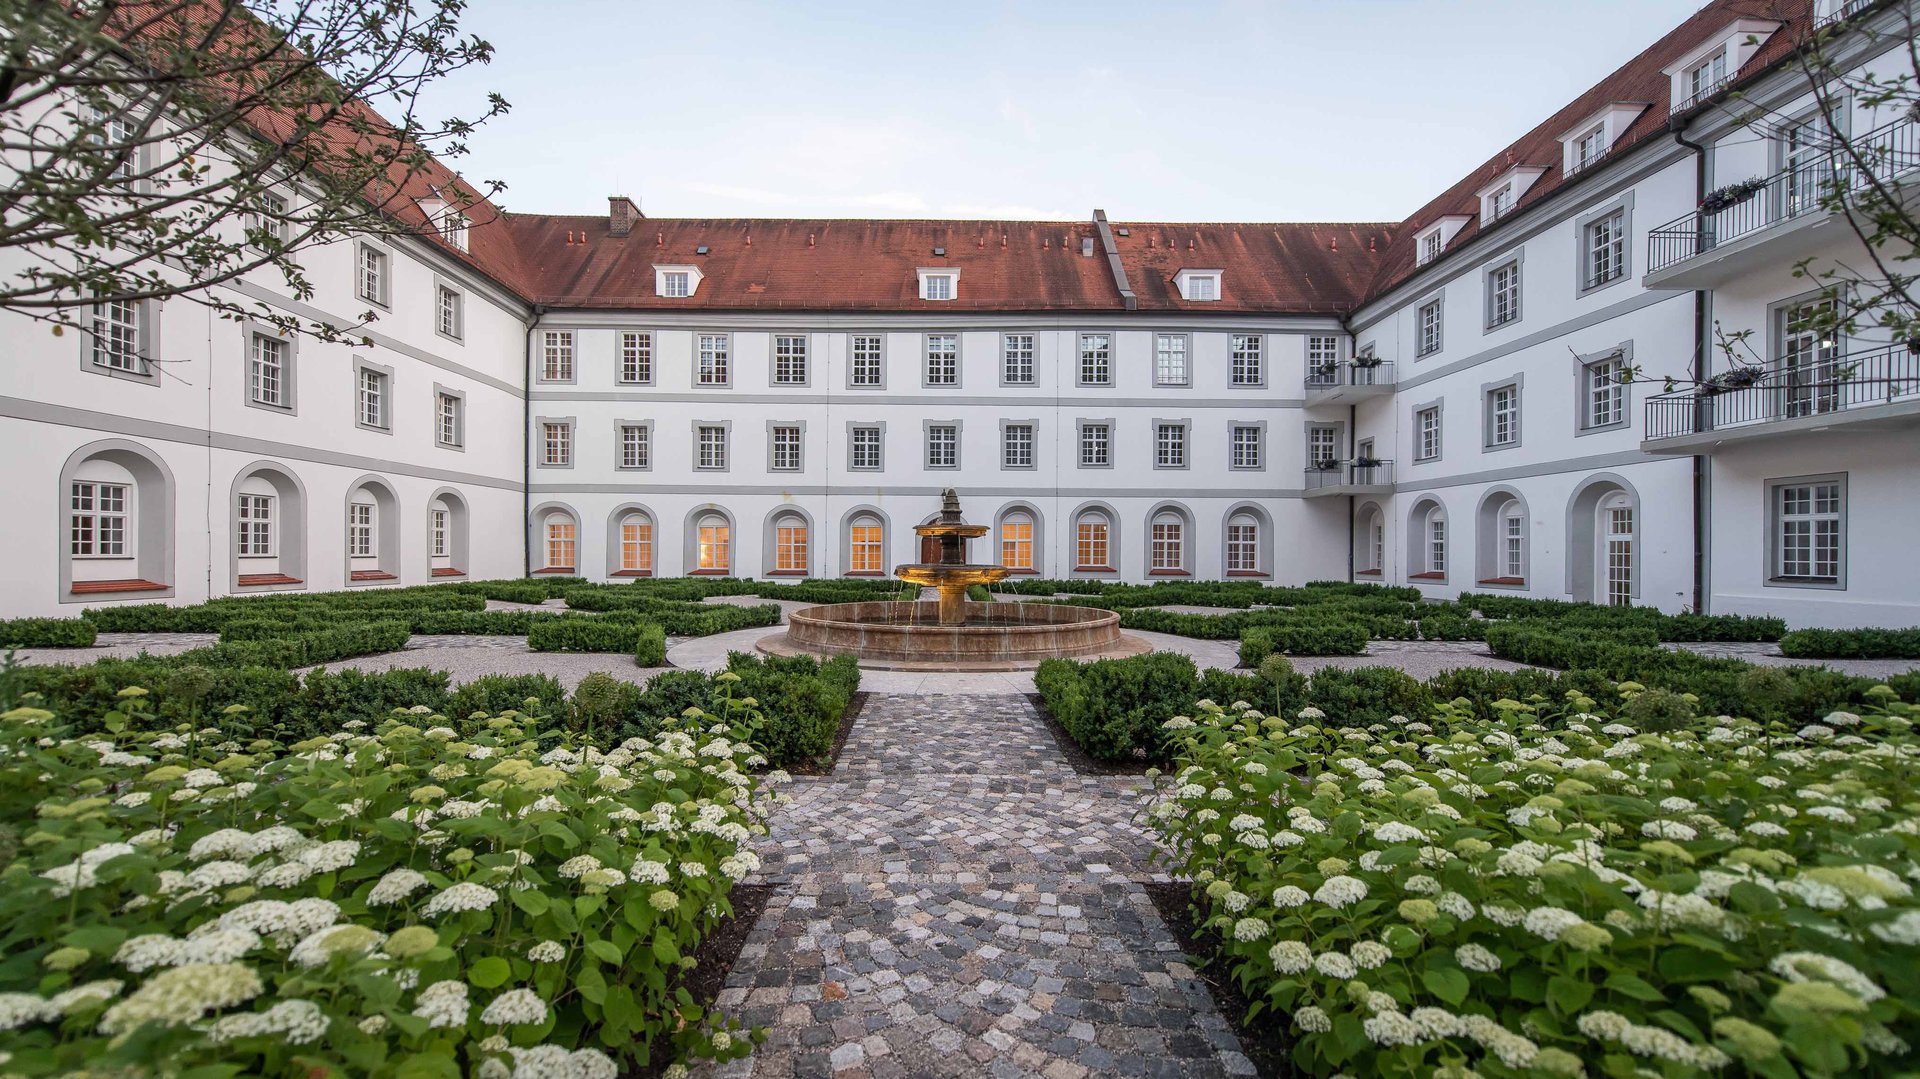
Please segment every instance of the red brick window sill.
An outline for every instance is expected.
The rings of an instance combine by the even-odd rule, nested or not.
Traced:
[[[652,576],[652,571],[648,570],[620,570],[612,572],[609,576],[627,578],[643,578]]]
[[[431,576],[436,578],[455,577],[462,577],[466,576],[465,571],[456,568],[448,567],[439,567],[431,570]]]
[[[1103,573],[1107,574],[1116,573],[1116,569],[1110,566],[1075,566],[1073,572],[1084,573]]]
[[[1409,580],[1420,580],[1443,581],[1446,579],[1446,574],[1437,572],[1423,572],[1409,575]]]
[[[533,571],[535,574],[546,575],[572,575],[576,573],[575,567],[547,567]]]
[[[362,582],[381,581],[390,581],[398,579],[397,575],[381,570],[363,570],[350,572],[350,581]]]
[[[845,577],[862,578],[882,578],[888,575],[881,571],[847,571],[844,575]]]
[[[1153,577],[1191,577],[1191,572],[1181,569],[1157,569],[1149,571],[1148,576]]]
[[[243,574],[238,577],[237,584],[241,587],[278,586],[301,585],[303,581],[284,574],[271,573],[269,574]]]
[[[1235,570],[1229,570],[1226,574],[1227,577],[1250,578],[1265,578],[1271,576],[1263,571]]]
[[[1382,571],[1378,569],[1357,570],[1355,576],[1370,576],[1377,577],[1382,576]]]
[[[710,576],[723,577],[730,575],[730,570],[726,569],[697,569],[689,572],[688,576]]]
[[[1525,578],[1504,576],[1484,579],[1480,579],[1477,583],[1484,585],[1513,586],[1525,586]]]
[[[767,576],[772,577],[787,577],[802,578],[808,575],[806,570],[774,570],[768,572]]]
[[[115,579],[72,583],[70,590],[71,594],[81,595],[166,590],[167,585],[142,579]]]

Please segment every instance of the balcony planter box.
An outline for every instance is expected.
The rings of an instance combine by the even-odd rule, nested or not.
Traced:
[[[1339,461],[1332,459],[1324,459],[1313,463],[1311,467],[1316,471],[1335,471],[1341,466]]]
[[[1333,363],[1327,363],[1313,367],[1311,373],[1316,377],[1328,379],[1335,377],[1338,371],[1338,365]]]
[[[1710,377],[1699,385],[1700,396],[1712,396],[1731,391],[1749,388],[1759,383],[1764,376],[1764,372],[1756,368],[1737,368]]]
[[[1354,459],[1353,466],[1357,469],[1369,469],[1377,467],[1384,463],[1383,460],[1369,457],[1362,457]]]
[[[1708,193],[1700,199],[1699,208],[1703,214],[1712,215],[1749,200],[1765,188],[1767,181],[1756,178],[1724,186]]]
[[[1383,362],[1380,358],[1371,356],[1356,357],[1351,363],[1353,367],[1361,369],[1371,369],[1379,367]]]

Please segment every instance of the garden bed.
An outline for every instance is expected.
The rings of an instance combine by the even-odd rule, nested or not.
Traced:
[[[790,765],[788,769],[790,774],[817,777],[830,776],[836,768],[843,750],[870,695],[865,690],[852,694],[841,716],[830,752]]]
[[[1025,695],[1035,710],[1061,754],[1078,774],[1096,776],[1143,775],[1156,763],[1144,757],[1133,760],[1098,760],[1087,753],[1061,724],[1048,707],[1044,696],[1038,692]]]
[[[702,941],[692,956],[695,965],[678,980],[677,985],[686,989],[697,1005],[704,1009],[710,1009],[722,990],[746,943],[777,886],[770,884],[743,884],[735,885],[729,897],[733,912],[717,924]],[[624,1079],[661,1079],[670,1065],[664,1061],[627,1071]]]

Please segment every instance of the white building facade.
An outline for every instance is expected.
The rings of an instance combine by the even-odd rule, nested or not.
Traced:
[[[935,515],[942,488],[959,489],[969,518],[992,528],[972,555],[1034,576],[1129,581],[1247,578],[1287,585],[1326,578],[1415,585],[1436,599],[1470,591],[1787,617],[1795,625],[1908,625],[1920,620],[1920,575],[1893,550],[1914,528],[1916,357],[1903,341],[1809,335],[1799,259],[1845,259],[1859,242],[1806,196],[1831,161],[1832,139],[1793,120],[1812,106],[1785,46],[1825,17],[1893,26],[1899,10],[1817,11],[1777,24],[1714,3],[1403,223],[1367,225],[1084,223],[651,220],[617,197],[604,218],[501,215],[471,228],[477,253],[434,233],[318,247],[301,256],[318,294],[296,302],[262,279],[233,286],[253,301],[344,325],[369,305],[381,312],[362,345],[320,343],[218,318],[186,299],[92,312],[87,333],[59,335],[9,315],[12,362],[0,367],[0,433],[11,454],[0,614],[70,614],[89,604],[517,576],[881,577],[923,554],[912,529]],[[1689,383],[1726,368],[1715,327],[1746,331],[1758,383],[1704,394]],[[1910,120],[1850,106],[1846,123],[1920,159]],[[1902,37],[1851,33],[1848,63],[1895,68]],[[1724,104],[1730,86],[1784,118],[1761,139]],[[1702,217],[1702,193],[1750,177],[1767,183],[1752,199]]]

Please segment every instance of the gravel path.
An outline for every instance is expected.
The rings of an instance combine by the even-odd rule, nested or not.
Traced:
[[[1835,659],[1813,660],[1787,657],[1779,653],[1778,644],[1763,642],[1706,642],[1667,644],[1667,648],[1691,651],[1702,655],[1738,659],[1759,665],[1788,667],[1793,666],[1823,666],[1851,676],[1882,678],[1920,670],[1920,660],[1906,659]]]
[[[869,699],[831,777],[797,779],[756,847],[764,862],[757,879],[777,887],[720,993],[718,1007],[771,1030],[769,1040],[746,1059],[698,1070],[705,1077],[995,1076],[1001,1079],[1078,1079],[1090,1075],[1205,1077],[1254,1074],[1252,1065],[1140,885],[1155,876],[1145,862],[1152,843],[1131,821],[1142,779],[1077,775],[1024,697],[875,696]]]
[[[333,671],[351,668],[369,672],[422,667],[447,671],[454,686],[491,674],[545,674],[555,676],[570,693],[588,673],[607,672],[620,679],[641,685],[669,667],[636,667],[631,654],[534,652],[527,647],[524,637],[492,636],[414,635],[404,650],[351,658],[295,672],[302,674],[314,669]]]
[[[216,643],[218,634],[204,633],[99,633],[94,646],[82,648],[41,648],[21,649],[16,653],[18,661],[23,664],[81,665],[105,658],[133,658],[143,653],[159,656],[171,655]]]

